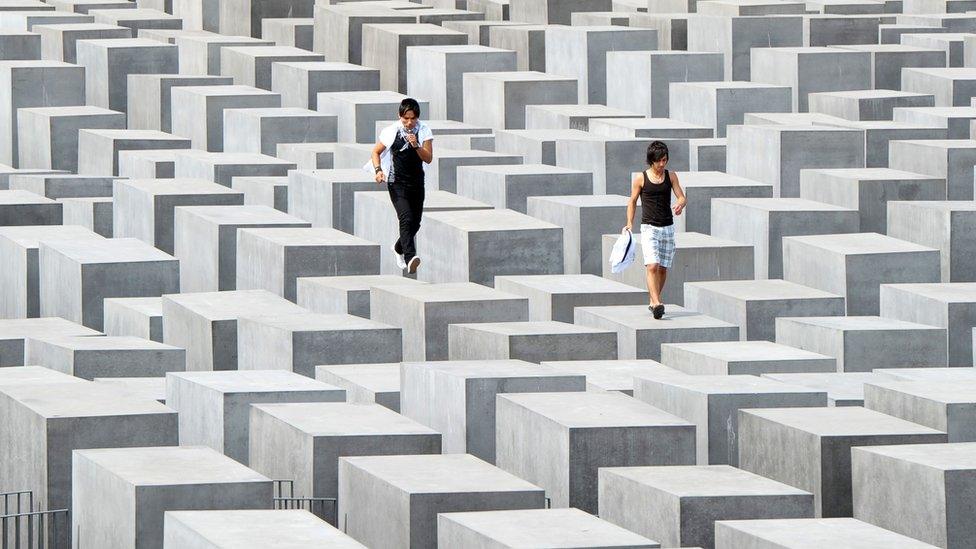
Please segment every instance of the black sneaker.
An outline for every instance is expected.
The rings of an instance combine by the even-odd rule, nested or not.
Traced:
[[[659,304],[652,308],[653,317],[656,319],[660,319],[664,316],[665,308],[663,304]]]

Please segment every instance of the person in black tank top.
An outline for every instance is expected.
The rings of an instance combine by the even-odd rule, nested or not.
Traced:
[[[655,319],[663,318],[665,310],[661,297],[667,275],[667,269],[671,267],[675,250],[673,216],[681,215],[686,203],[686,198],[675,173],[665,169],[668,162],[668,148],[662,141],[654,141],[647,148],[647,163],[649,167],[633,179],[631,196],[628,204],[625,230],[632,231],[632,225],[636,212],[637,199],[641,200],[641,242],[646,270],[646,281],[649,294],[649,307]],[[672,206],[671,195],[677,198]]]

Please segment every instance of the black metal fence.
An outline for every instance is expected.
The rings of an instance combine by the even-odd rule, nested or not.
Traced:
[[[301,509],[306,510],[335,526],[337,522],[337,498],[300,497],[296,497],[294,493],[294,480],[274,480],[274,509]]]
[[[70,513],[68,509],[52,510],[36,510],[34,497],[32,491],[18,491],[16,492],[0,493],[0,549],[67,549],[70,529]]]

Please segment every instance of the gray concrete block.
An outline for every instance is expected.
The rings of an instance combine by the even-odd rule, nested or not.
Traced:
[[[281,159],[294,162],[299,170],[333,169],[336,151],[340,144],[336,143],[285,143],[279,145],[275,156]]]
[[[976,446],[971,443],[927,444],[852,449],[852,474],[854,486],[854,516],[861,520],[939,547],[964,547],[972,542],[976,534],[972,525],[957,514],[960,509],[968,509],[972,505],[966,495],[972,491],[972,452]],[[915,504],[905,505],[910,498]]]
[[[532,104],[576,104],[578,100],[577,80],[571,78],[532,71],[514,72],[464,73],[463,80],[464,122],[502,129],[525,129],[525,106]]]
[[[501,395],[497,400],[497,466],[545,488],[553,507],[574,507],[592,513],[598,512],[598,470],[602,468],[650,465],[691,465],[694,461],[694,426],[685,420],[621,394],[586,392],[577,394],[567,393]],[[541,461],[536,458],[541,455],[553,456],[551,460]]]
[[[593,172],[594,194],[613,194],[629,196],[631,181],[630,175],[635,167],[646,163],[646,149],[651,140],[646,138],[614,138],[589,134],[583,134],[556,140],[555,149],[559,165],[569,168]]]
[[[909,171],[946,179],[947,199],[952,200],[972,200],[974,195],[972,182],[974,167],[976,163],[976,141],[967,139],[954,140],[930,139],[894,141],[890,144],[890,168]],[[907,156],[917,157],[918,161],[908,162]]]
[[[337,62],[362,63],[362,45],[363,25],[373,23],[415,23],[417,19],[416,15],[412,15],[408,11],[378,8],[374,6],[364,7],[351,3],[346,5],[322,5],[314,9],[313,51],[323,53],[328,61]]]
[[[587,306],[638,305],[646,302],[646,291],[593,275],[530,275],[528,276],[500,276],[495,278],[495,287],[499,290],[528,298],[529,302],[529,319],[533,321],[555,321],[569,323],[573,322],[575,308]]]
[[[788,281],[844,296],[847,315],[876,315],[879,311],[879,286],[888,283],[934,283],[940,281],[939,250],[875,233],[853,233],[855,234],[796,236],[783,238],[783,278]]]
[[[648,28],[656,30],[658,34],[658,50],[688,51],[688,21],[689,17],[687,13],[655,13],[657,6],[663,3],[655,2],[653,6],[649,1],[647,7],[638,3],[636,12],[628,13],[628,25],[632,27]],[[650,9],[651,13],[643,13],[641,9]],[[689,0],[687,4],[693,4],[696,0]]]
[[[615,233],[619,229],[620,219],[626,217],[626,209],[627,197],[616,195],[569,195],[571,196],[528,197],[526,213],[532,217],[560,226],[563,230],[563,253],[564,263],[563,272],[568,275],[581,273],[586,274],[599,275],[603,272],[602,241],[603,235]]]
[[[375,144],[377,138],[376,122],[380,120],[397,120],[399,103],[408,96],[398,93],[384,90],[382,91],[333,92],[321,92],[317,94],[317,111],[336,115],[338,119],[338,142],[363,143]],[[418,99],[422,115],[429,110],[430,106],[426,99]]]
[[[114,234],[118,237],[137,238],[170,254],[174,253],[175,208],[179,206],[191,206],[242,205],[245,197],[238,191],[233,191],[221,185],[204,180],[188,179],[135,179],[117,181],[114,190],[115,214],[113,224]]]
[[[467,45],[467,35],[429,23],[389,23],[385,24],[367,24],[362,27],[362,65],[380,69],[380,85],[382,89],[391,90],[403,93],[407,93],[407,76],[409,59],[407,55],[407,48],[413,46],[428,46]]]
[[[179,48],[180,68],[182,74],[191,75],[221,75],[221,58],[224,48],[255,46],[274,46],[274,41],[256,39],[248,36],[230,36],[208,33],[200,33],[198,34],[182,34],[176,37],[174,42]],[[233,81],[232,74],[224,77],[229,78]]]
[[[544,361],[578,359],[586,360],[613,359],[617,356],[616,332],[585,327],[563,322],[549,320],[541,321],[488,323],[455,324],[449,325],[449,360],[495,360],[514,359],[537,363]]]
[[[549,24],[570,25],[572,21],[572,13],[591,12],[611,11],[612,3],[606,0],[588,0],[570,3],[550,1],[544,3],[532,2],[525,0],[516,0],[510,3],[510,18],[514,21],[520,21],[544,25]]]
[[[832,518],[830,519],[785,519],[730,521],[720,521],[716,523],[716,549],[732,549],[751,546],[756,547],[773,546],[788,549],[803,549],[808,545],[807,540],[816,539],[818,543],[839,544],[847,543],[854,539],[881,547],[896,546],[908,549],[933,549],[933,546],[851,518]]]
[[[685,284],[685,305],[689,308],[734,324],[740,328],[741,341],[754,341],[759,340],[773,341],[777,317],[840,316],[844,315],[844,297],[838,295],[779,279],[768,280],[695,282]]]
[[[75,483],[72,501],[72,527],[77,548],[102,547],[164,547],[164,513],[168,510],[268,509],[272,507],[273,489],[271,480],[209,448],[192,447],[144,448],[83,450],[75,453],[72,466]]]
[[[270,478],[294,479],[294,496],[299,497],[336,498],[338,494],[338,461],[340,457],[359,456],[441,454],[441,434],[378,404],[352,403],[292,403],[287,404],[254,404],[250,411],[250,467]],[[282,460],[283,451],[288,458]]]
[[[435,211],[425,216],[426,230],[419,234],[420,245],[426,255],[422,257],[424,265],[418,272],[418,279],[428,282],[473,282],[489,286],[493,286],[495,275],[548,275],[561,273],[563,264],[562,249],[562,228],[511,210]]]
[[[717,237],[731,239],[754,246],[755,276],[760,279],[781,277],[783,273],[783,256],[782,237],[815,234],[841,234],[858,232],[859,211],[798,198],[718,198],[712,202],[712,234]]]
[[[806,169],[800,171],[800,198],[821,202],[859,211],[859,231],[887,234],[887,202],[897,200],[943,200],[945,196],[945,179],[911,172],[886,168]]]
[[[972,119],[976,118],[976,108],[970,107],[899,107],[892,110],[894,121],[910,122],[947,128],[947,138],[952,139],[970,139],[970,124]]]
[[[399,362],[402,358],[401,329],[382,323],[345,314],[284,313],[275,315],[258,315],[241,318],[238,322],[238,369],[243,370],[283,370],[314,378],[316,364],[347,364]]]
[[[575,323],[596,328],[615,330],[618,336],[618,359],[644,359],[661,360],[661,343],[705,341],[736,341],[739,337],[739,328],[734,325],[676,305],[668,304],[665,321],[655,320],[645,306],[582,307],[575,309]]]
[[[308,222],[266,206],[181,206],[175,209],[174,254],[182,262],[181,279],[181,288],[183,292],[235,290],[237,285],[238,228],[295,228],[310,227]]]
[[[5,29],[4,36],[9,36],[6,31],[25,32],[32,32],[35,25],[50,24],[93,23],[93,16],[62,11],[14,11],[0,12],[0,27]],[[39,59],[39,55],[30,59]]]
[[[643,79],[634,60],[648,55],[643,53],[636,58],[617,53],[621,51],[645,51],[657,48],[657,31],[651,29],[610,26],[555,26],[545,30],[546,72],[576,79],[578,87],[578,95],[584,103],[605,104],[614,107],[634,109],[640,104],[640,113],[647,108],[643,102],[621,98],[615,83],[620,81],[620,74],[615,63],[617,59],[632,66],[628,78],[646,81],[651,78]],[[656,84],[664,87],[665,93],[670,78],[663,75],[668,69],[665,62],[655,67],[655,76],[662,76],[651,81],[651,88]],[[708,68],[712,66],[702,59],[695,66],[697,70],[690,77],[712,76]],[[609,102],[612,89],[620,100]],[[720,70],[720,56],[714,56],[719,63],[714,67]],[[689,71],[674,68],[673,73]],[[667,116],[666,107],[661,115]],[[646,76],[650,77],[648,65]],[[644,89],[645,85],[635,86]],[[721,79],[720,71],[716,76]]]
[[[125,378],[94,378],[92,381],[100,385],[112,387],[120,391],[137,398],[156,401],[165,404],[165,377],[127,377]]]
[[[57,200],[66,198],[93,197],[111,198],[114,178],[110,177],[66,174],[27,174],[23,175],[11,175],[9,179],[9,189],[27,191],[38,195]],[[65,224],[78,224],[72,221],[65,219]]]
[[[179,348],[135,337],[114,337],[56,336],[28,339],[25,349],[25,362],[42,366],[81,378],[90,380],[96,377],[150,377],[163,376],[167,371],[185,371],[185,351]]]
[[[495,152],[522,156],[525,163],[534,164],[557,165],[556,156],[556,142],[565,139],[581,139],[591,137],[586,131],[577,129],[544,129],[502,130],[495,131]]]
[[[941,258],[942,282],[965,282],[976,281],[976,265],[973,261],[973,253],[970,245],[973,241],[964,236],[971,233],[973,224],[976,220],[976,203],[970,200],[956,201],[892,201],[888,203],[888,236],[939,249]]]
[[[410,286],[423,283],[410,278],[392,275],[358,275],[354,276],[336,276],[302,277],[297,279],[296,303],[313,312],[325,314],[348,314],[364,318],[370,318],[370,289],[375,286]]]
[[[157,150],[135,150],[119,152],[119,176],[130,179],[173,179],[175,175],[175,159],[180,150],[176,149],[161,149]]]
[[[272,78],[272,64],[278,62],[312,62],[325,60],[322,55],[298,48],[286,46],[232,46],[221,49],[220,60],[220,75],[233,77],[235,84],[255,87],[266,90],[271,90]]]
[[[864,387],[864,407],[922,425],[946,432],[949,442],[976,442],[976,432],[973,428],[974,422],[973,411],[976,401],[973,397],[976,382],[956,381],[882,381],[866,383]]]
[[[873,372],[883,377],[880,381],[932,381],[936,382],[951,381],[955,381],[968,382],[976,380],[976,371],[968,367],[946,367],[938,368],[929,367],[925,368],[897,368],[893,369],[885,368],[876,368]]]
[[[674,90],[667,95],[669,108],[666,115],[684,122],[712,128],[716,137],[725,137],[728,125],[742,124],[744,113],[765,112],[791,112],[792,87],[750,82],[694,81],[690,82],[676,81],[672,85]],[[653,52],[654,56],[664,52]],[[704,54],[685,54],[689,55],[706,55]]]
[[[172,132],[171,90],[175,87],[198,86],[231,85],[234,81],[229,77],[194,75],[173,75],[142,74],[133,76],[129,79],[127,112],[128,128],[133,129],[157,130]]]
[[[643,118],[643,114],[630,110],[619,109],[598,104],[588,104],[584,105],[526,105],[526,129],[531,130],[548,130],[568,129],[588,131],[589,127],[589,120],[596,118]]]
[[[971,97],[976,94],[976,69],[963,67],[953,67],[947,68],[905,68],[902,73],[902,87],[904,91],[929,94],[935,96],[935,105],[939,107],[962,106],[969,106]]]
[[[83,40],[76,43],[77,53],[77,63],[86,69],[86,99],[89,104],[126,113],[128,97],[128,74],[174,74],[178,72],[178,47],[146,39],[128,38],[115,39]],[[132,13],[138,10],[124,10]]]
[[[338,388],[291,372],[275,371],[235,371],[231,372],[171,372],[167,374],[166,391],[167,406],[179,412],[180,446],[207,446],[243,464],[248,464],[250,414],[251,404],[303,402],[341,402],[345,400],[345,392]]]
[[[946,442],[945,433],[860,407],[826,407],[818,408],[739,410],[739,468],[814,493],[816,516],[824,518],[849,516],[852,512],[851,448],[857,446],[933,443]]]
[[[132,37],[132,32],[130,28],[100,23],[76,23],[72,24],[65,24],[37,25],[33,31],[41,36],[41,58],[49,60],[73,63],[77,61],[76,50],[76,44],[78,40],[101,39],[119,39]]]
[[[42,46],[41,36],[35,32],[21,31],[17,31],[6,28],[0,36],[0,59],[5,60],[38,60],[42,58],[41,52]]]
[[[364,549],[362,545],[306,510],[288,509],[284,510],[176,511],[166,511],[164,521],[164,547],[175,546],[191,549],[200,549],[210,546],[232,546],[244,549],[256,549],[274,544],[292,544],[300,546],[325,545],[339,549]]]
[[[726,464],[738,467],[740,456],[739,434],[740,430],[738,410],[749,408],[797,408],[827,406],[827,397],[825,392],[801,386],[793,386],[774,380],[748,375],[692,375],[688,376],[656,376],[648,378],[637,376],[634,380],[634,398],[689,421],[696,426],[696,456],[698,465],[716,465]]]
[[[180,265],[177,259],[136,239],[118,238],[98,240],[49,240],[41,242],[38,253],[40,308],[40,316],[60,316],[97,330],[103,327],[103,299],[115,297],[158,297],[164,294],[175,293],[180,290]]]
[[[491,47],[515,51],[517,55],[517,70],[546,72],[545,35],[548,25],[540,24],[532,25],[519,22],[520,24],[508,26],[495,26],[489,29],[489,38],[488,45]]]
[[[325,114],[303,108],[261,108],[227,109],[224,113],[224,150],[228,152],[241,152],[258,153],[273,156],[277,153],[277,146],[282,143],[335,142],[337,138],[337,116]]]
[[[455,511],[475,511],[521,509],[541,509],[544,505],[544,493],[542,489],[469,455],[439,455],[435,456],[376,456],[339,458],[339,528],[365,545],[378,549],[408,546],[420,549],[431,549],[437,546],[437,514]]]
[[[906,140],[940,140],[946,138],[947,132],[945,128],[890,121],[846,121],[839,120],[831,121],[833,125],[863,131],[865,154],[865,168],[889,167],[890,163],[889,146],[891,142]]]
[[[174,178],[181,178],[202,179],[211,181],[227,187],[232,187],[234,178],[239,176],[274,177],[285,177],[290,170],[296,169],[296,165],[292,162],[257,153],[227,153],[223,152],[215,153],[197,150],[191,150],[182,152],[176,156],[174,164]]]
[[[813,517],[813,494],[725,465],[701,466],[605,468],[600,471],[600,509],[602,518],[636,533],[657,539],[669,546],[688,546],[695,544],[705,547],[715,547],[714,523],[718,520],[742,520],[804,518]]]
[[[47,337],[64,335],[95,336],[102,335],[97,331],[71,321],[56,317],[46,318],[14,319],[0,319],[0,367],[19,366],[25,366],[24,360],[27,338]]]
[[[793,385],[799,385],[827,392],[828,406],[864,406],[864,388],[866,384],[887,380],[891,378],[883,374],[872,372],[834,372],[827,373],[779,373],[761,374],[764,377]]]
[[[527,199],[536,196],[593,195],[593,173],[541,164],[525,164],[503,165],[460,165],[456,171],[456,193],[489,204],[499,209],[509,209],[527,214]]]
[[[745,125],[728,127],[727,173],[766,183],[773,184],[773,197],[796,198],[800,193],[799,174],[803,168],[863,168],[865,164],[865,139],[863,130],[816,126]]]
[[[382,186],[378,186],[370,174],[359,169],[330,170],[305,170],[291,171],[288,175],[288,211],[293,215],[309,221],[315,227],[335,228],[351,234],[355,228],[355,198],[358,193],[364,191],[385,190]]]
[[[13,226],[0,228],[0,260],[6,267],[0,271],[0,318],[34,318],[39,316],[39,272],[38,251],[40,241],[48,239],[95,240],[101,239],[100,235],[78,225],[47,225],[45,226]]]
[[[307,6],[308,17],[290,16],[294,14],[289,13],[287,17],[279,17],[260,19],[260,35],[263,39],[273,42],[278,45],[295,47],[312,51],[313,43],[314,20],[312,16],[312,5],[306,1],[302,3]]]
[[[519,360],[475,360],[470,361],[422,362],[406,362],[401,365],[400,413],[441,433],[444,453],[467,453],[493,463],[496,459],[496,395],[502,393],[574,392],[578,397],[585,389],[585,379],[582,375],[568,374]]]
[[[62,205],[54,200],[23,190],[1,190],[0,195],[0,227],[31,225],[60,225],[62,221]]]
[[[972,366],[972,341],[970,331],[976,311],[976,285],[968,283],[944,283],[942,284],[909,284],[883,285],[881,289],[880,314],[885,317],[945,328],[947,332],[948,366]]]
[[[111,197],[76,197],[59,199],[63,206],[64,223],[82,226],[106,238],[112,238],[113,210],[113,201]]]
[[[137,446],[169,446],[177,443],[177,419],[174,411],[152,400],[132,397],[116,389],[88,382],[84,383],[52,381],[6,385],[0,390],[0,408],[9,420],[0,430],[4,458],[0,473],[0,490],[32,490],[36,509],[62,509],[71,506],[73,489],[76,496],[79,477],[74,475],[71,467],[72,451],[87,448],[119,448]],[[57,543],[67,543],[68,534],[63,527],[57,536]]]
[[[278,94],[248,86],[235,86],[220,85],[216,86],[192,86],[173,88],[171,92],[172,133],[190,139],[194,148],[216,152],[223,151],[224,121],[223,111],[227,109],[246,108],[271,108],[280,107],[281,100]]]
[[[164,29],[175,30],[183,28],[183,23],[181,19],[160,10],[147,8],[138,8],[134,9],[108,9],[90,10],[88,14],[93,15],[96,23],[111,24],[130,28],[134,35],[143,30],[156,29]]]
[[[272,64],[272,91],[281,94],[283,107],[317,109],[317,93],[361,91],[378,91],[380,87],[380,75],[379,70],[349,63],[324,61],[326,62],[277,62]]]
[[[758,48],[751,52],[751,79],[757,82],[788,86],[792,89],[793,111],[808,112],[808,93],[815,92],[857,90],[871,88],[872,72],[872,56],[866,52],[818,47],[802,48],[789,47],[785,48]]]
[[[642,51],[638,52],[612,52],[607,55],[607,104],[612,107],[635,109],[649,116],[660,117],[672,117],[670,85],[676,85],[676,93],[685,82],[721,82],[723,78],[723,64],[722,55],[718,53],[700,53],[677,51]],[[711,120],[711,124],[703,124],[717,129],[714,111],[711,116],[706,114],[693,117],[696,124]],[[624,80],[635,78],[642,82],[640,86],[624,86]],[[690,122],[688,116],[673,112],[674,119]],[[709,108],[701,98],[695,101],[703,111]],[[721,121],[722,131],[720,136],[724,136],[724,126],[731,121]],[[717,100],[713,99],[711,109],[717,111]],[[771,103],[765,102],[766,107],[775,108],[776,100]],[[675,96],[676,105],[682,101]],[[728,107],[723,104],[720,108],[724,110]]]
[[[689,51],[723,53],[725,62],[724,76],[734,81],[759,81],[751,77],[750,56],[752,48],[795,47],[803,46],[804,24],[802,17],[794,15],[738,16],[725,16],[700,14],[693,17],[689,15],[687,25],[687,47]]]
[[[118,152],[124,150],[190,149],[192,141],[188,139],[156,130],[98,129],[81,129],[78,133],[78,174],[108,176],[119,174]]]
[[[400,412],[400,363],[380,364],[324,365],[315,367],[316,379],[346,390],[346,401],[350,403],[363,404],[378,404],[398,413]]]
[[[467,72],[500,72],[516,70],[516,52],[478,45],[425,45],[406,48],[405,56],[406,66],[411,69],[405,73],[406,83],[405,92],[412,96],[426,98],[431,104],[431,111],[423,115],[433,120],[445,119],[454,120],[461,120],[463,116],[463,74]]]
[[[51,3],[57,10],[70,12],[87,14],[90,10],[97,9],[133,9],[137,7],[136,3],[126,0],[56,0]]]
[[[692,171],[680,174],[680,183],[685,193],[688,203],[682,215],[674,218],[676,231],[698,232],[707,235],[711,234],[711,216],[712,198],[771,198],[773,194],[773,185],[717,171]]]
[[[250,290],[206,293],[187,293],[165,296],[162,301],[162,324],[165,343],[187,349],[187,371],[238,370],[238,334],[237,323],[240,318],[261,315],[306,313],[305,309],[264,290]]]
[[[810,112],[825,114],[853,121],[869,121],[892,120],[894,108],[934,107],[934,96],[927,94],[904,92],[893,89],[874,89],[866,90],[812,93],[808,96]]]
[[[660,547],[657,542],[631,532],[577,509],[559,509],[507,511],[485,511],[474,513],[446,513],[438,515],[438,545],[444,547],[467,547],[473,549],[485,549],[495,547],[513,547],[529,544],[546,544],[552,546],[571,544],[580,548],[594,547],[643,549]]]
[[[709,342],[678,344],[664,344],[661,348],[661,363],[687,374],[700,375],[745,375],[788,374],[825,373],[837,371],[837,361],[834,357],[782,344],[765,341],[743,341],[739,342]],[[773,379],[786,381],[774,376],[768,376]]]
[[[103,330],[107,336],[130,336],[162,343],[164,339],[163,332],[162,301],[161,297],[155,298],[111,298],[103,300],[104,308],[104,325]]]
[[[18,126],[18,110],[22,108],[43,107],[77,106],[85,104],[85,69],[68,63],[44,60],[45,61],[5,61],[0,64],[0,89],[7,90],[0,104],[0,162],[18,168],[19,135]],[[58,82],[57,86],[51,87],[47,86],[47,82]],[[41,89],[47,93],[36,93]]]

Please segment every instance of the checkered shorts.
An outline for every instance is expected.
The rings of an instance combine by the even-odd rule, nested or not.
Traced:
[[[648,265],[656,263],[665,268],[671,268],[675,251],[675,247],[674,226],[658,227],[646,224],[641,224],[641,245],[644,258],[644,264]]]

